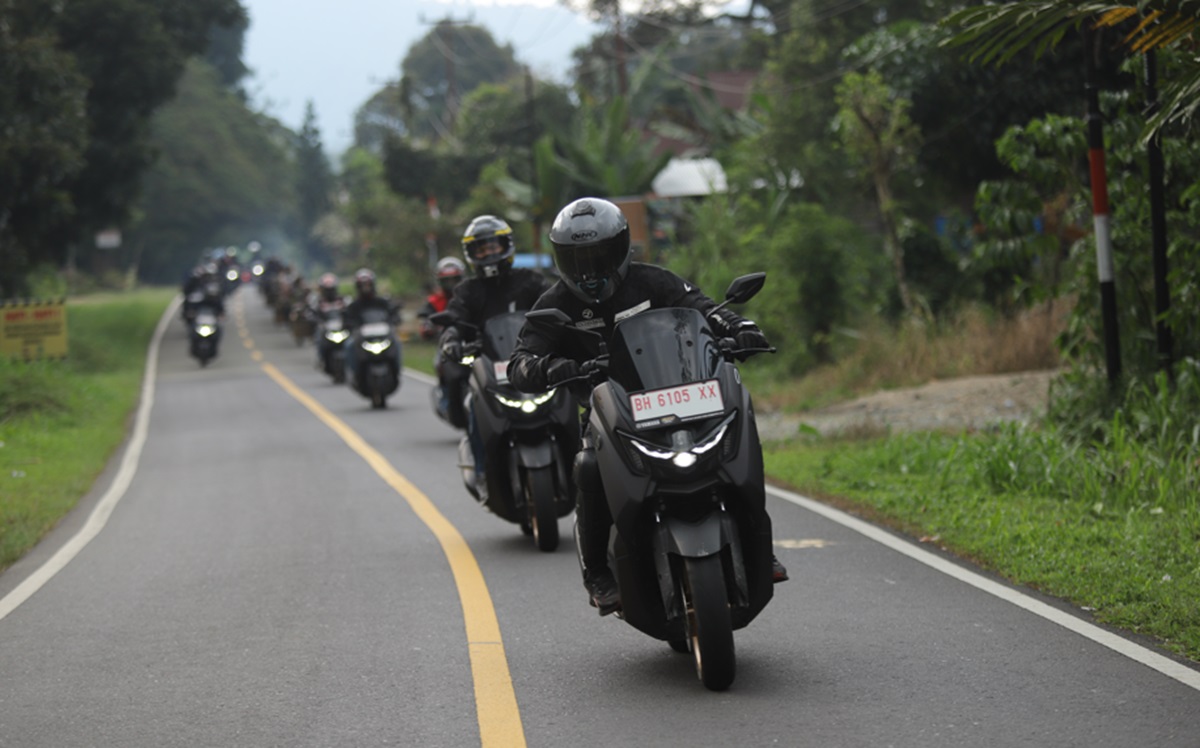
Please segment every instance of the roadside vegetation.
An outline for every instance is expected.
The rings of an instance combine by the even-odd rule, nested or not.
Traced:
[[[810,433],[764,447],[765,466],[772,480],[925,542],[944,548],[1012,581],[1069,601],[1098,621],[1142,634],[1193,660],[1200,660],[1200,449],[1193,418],[1179,411],[1200,409],[1200,368],[1193,361],[1180,373],[1177,388],[1132,386],[1121,408],[1086,434],[1051,418],[1035,426],[1006,425],[991,431],[972,433],[864,433],[843,438],[826,438]],[[1060,381],[1057,404],[1063,404]]]
[[[174,291],[166,289],[148,289],[130,293],[97,295],[69,300],[67,310],[69,357],[64,361],[10,361],[0,357],[0,497],[0,570],[7,568],[39,541],[89,490],[123,440],[140,391],[149,340]]]

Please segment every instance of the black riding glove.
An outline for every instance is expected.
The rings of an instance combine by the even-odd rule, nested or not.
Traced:
[[[442,356],[447,360],[457,363],[461,361],[463,354],[463,349],[461,340],[454,338],[445,340],[442,344],[441,349]]]
[[[546,378],[548,387],[555,387],[564,381],[577,377],[580,373],[580,368],[577,362],[571,359],[563,358],[557,358],[546,368]]]
[[[736,332],[735,337],[738,348],[745,349],[765,349],[771,347],[762,331],[756,326],[751,325],[742,328]]]

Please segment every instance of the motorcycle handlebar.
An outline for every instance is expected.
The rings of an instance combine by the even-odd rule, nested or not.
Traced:
[[[736,340],[730,337],[720,338],[719,347],[723,355],[729,360],[739,357],[746,358],[761,353],[777,353],[777,348],[773,346],[762,348],[741,348],[737,347]]]

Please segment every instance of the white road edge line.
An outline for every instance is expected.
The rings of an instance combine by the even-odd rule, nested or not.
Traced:
[[[149,417],[153,405],[159,347],[166,328],[183,298],[177,295],[165,310],[156,327],[148,349],[138,409],[131,438],[116,475],[108,489],[96,505],[81,529],[49,559],[16,587],[0,600],[0,621],[28,599],[68,564],[103,529],[116,505],[123,496],[135,475],[148,430]]]
[[[404,375],[421,383],[435,386],[439,383],[437,379],[423,372],[410,368],[406,367],[402,370]]]
[[[978,574],[918,547],[864,521],[807,497],[771,486],[766,486],[768,493],[820,515],[931,568],[1023,609],[1095,642],[1115,652],[1145,665],[1193,689],[1200,691],[1200,673],[1156,652]]]

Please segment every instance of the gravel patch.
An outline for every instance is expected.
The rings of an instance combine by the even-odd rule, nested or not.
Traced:
[[[949,431],[978,430],[1006,422],[1030,422],[1044,415],[1047,407],[1050,381],[1057,372],[1050,370],[936,380],[918,387],[884,391],[816,410],[797,413],[770,412],[757,414],[760,436],[764,441],[786,439],[796,435],[802,423],[824,435],[902,431]]]

